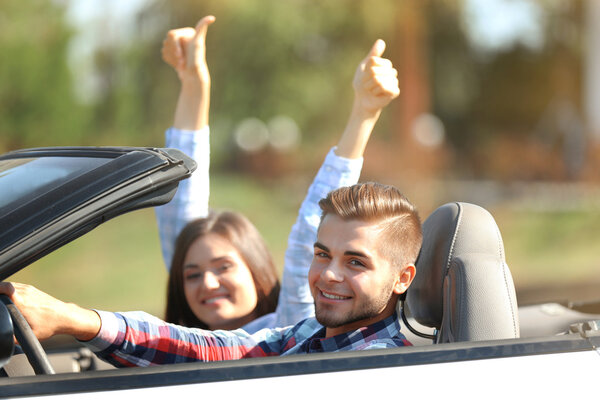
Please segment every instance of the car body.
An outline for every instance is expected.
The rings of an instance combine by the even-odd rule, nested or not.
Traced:
[[[436,343],[413,332],[435,336],[447,321],[425,326],[417,313],[406,320],[412,328],[403,330],[414,346],[393,349],[300,355],[208,363],[193,363],[142,368],[115,369],[105,366],[81,349],[73,349],[51,352],[49,361],[58,363],[61,356],[87,367],[49,375],[0,377],[0,398],[64,397],[92,398],[171,395],[234,396],[265,399],[270,398],[320,396],[406,396],[497,397],[533,395],[554,398],[569,395],[595,393],[595,373],[600,367],[599,304],[589,304],[586,309],[552,303],[522,307],[512,312],[517,324],[514,335],[491,335]],[[164,204],[172,198],[179,181],[189,176],[195,167],[194,161],[175,149],[126,148],[30,148],[0,156],[0,280],[4,280],[34,261],[89,231],[107,220],[129,211]],[[9,367],[17,358],[13,351],[11,316],[0,303],[0,366]],[[479,208],[461,204],[454,204],[441,210],[453,212]],[[456,256],[459,238],[455,235],[449,238],[450,251]],[[451,291],[447,286],[449,259],[443,272],[444,293]],[[433,214],[425,222],[425,226],[439,226]],[[467,291],[453,293],[455,299],[474,295]],[[493,305],[482,314],[497,314]],[[491,295],[486,292],[476,303],[484,302]],[[502,254],[498,266],[505,268]],[[427,279],[436,277],[423,270]],[[452,222],[461,219],[452,214]],[[484,274],[483,280],[492,278]]]

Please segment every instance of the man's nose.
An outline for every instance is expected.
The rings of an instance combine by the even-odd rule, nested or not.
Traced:
[[[325,281],[338,282],[343,281],[343,277],[342,268],[339,261],[334,259],[325,267],[324,267],[321,273],[322,277]]]

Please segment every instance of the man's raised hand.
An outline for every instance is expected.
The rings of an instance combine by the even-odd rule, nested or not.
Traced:
[[[386,46],[384,40],[378,39],[374,44],[367,55],[361,62],[357,68],[354,78],[353,83],[357,105],[370,112],[378,112],[399,95],[400,91],[397,75],[397,71],[390,60],[382,57]]]

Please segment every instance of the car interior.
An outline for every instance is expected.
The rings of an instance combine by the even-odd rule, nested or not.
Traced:
[[[418,273],[405,296],[399,303],[404,325],[403,333],[415,347],[440,343],[509,339],[576,333],[597,328],[593,322],[600,319],[600,314],[585,313],[554,303],[519,308],[511,274],[505,260],[504,247],[499,229],[492,215],[482,207],[469,203],[453,202],[439,207],[423,223],[423,246],[416,265]],[[110,369],[115,368],[98,359],[95,355],[72,339],[64,337],[58,337],[44,343],[44,347],[55,373]],[[15,354],[0,372],[0,376],[24,376],[36,374],[24,354]],[[8,358],[12,349],[5,337],[12,337],[12,332],[0,332],[4,337],[0,357]],[[8,318],[0,311],[0,318]]]
[[[435,329],[435,343],[519,338],[519,319],[515,290],[511,274],[505,260],[504,249],[500,232],[491,214],[483,208],[473,204],[456,202],[445,204],[434,211],[423,224],[423,245],[416,266],[418,271],[406,295],[405,304],[411,315],[419,324]]]
[[[423,246],[416,266],[418,272],[405,297],[403,310],[410,318],[403,317],[408,329],[403,332],[414,345],[469,341],[477,341],[558,335],[594,329],[593,321],[600,320],[597,307],[590,307],[583,313],[572,306],[550,303],[518,307],[512,276],[506,262],[503,243],[500,231],[492,215],[482,207],[469,203],[453,202],[439,207],[423,222]]]

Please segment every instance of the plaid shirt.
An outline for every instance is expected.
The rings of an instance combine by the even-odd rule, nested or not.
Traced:
[[[313,245],[316,240],[321,211],[317,202],[332,190],[357,183],[360,175],[363,159],[348,159],[340,157],[331,148],[308,191],[307,195],[300,208],[299,214],[288,238],[288,246],[285,253],[284,268],[278,304],[276,311],[261,317],[242,327],[247,332],[253,333],[262,329],[293,325],[299,321],[314,315],[313,299],[308,286],[308,271],[313,255]],[[194,158],[199,165],[190,178],[181,182],[176,195],[168,204],[155,208],[159,229],[161,245],[165,264],[170,266],[176,237],[186,223],[196,218],[205,217],[208,213],[209,183],[209,127],[197,131],[184,131],[171,128],[166,132],[166,146],[177,148]]]
[[[309,318],[291,327],[285,328],[265,329],[251,335],[242,329],[231,331],[210,331],[192,328],[186,328],[164,322],[144,312],[114,313],[98,311],[102,321],[102,327],[97,337],[84,343],[100,357],[117,367],[132,366],[144,366],[201,361],[215,361],[283,355],[372,349],[405,346],[410,344],[401,332],[397,314],[360,329],[325,339],[325,329],[313,318]]]

